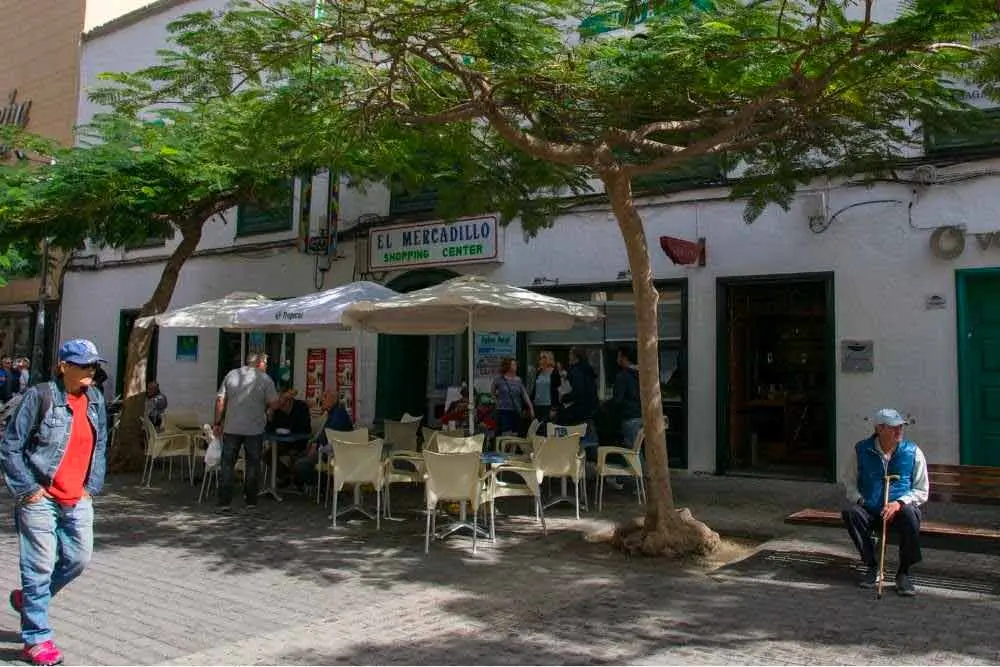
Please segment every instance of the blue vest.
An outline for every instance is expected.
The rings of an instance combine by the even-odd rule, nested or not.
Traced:
[[[881,512],[884,496],[884,476],[897,474],[900,478],[891,482],[889,490],[889,501],[893,502],[912,490],[913,478],[917,447],[915,443],[905,440],[897,446],[887,465],[878,446],[876,436],[860,441],[855,447],[858,461],[858,490],[862,497],[864,507],[873,512]]]

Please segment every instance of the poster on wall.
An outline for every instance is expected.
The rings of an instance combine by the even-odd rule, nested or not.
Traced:
[[[355,371],[356,351],[354,347],[338,347],[336,350],[335,365],[336,389],[340,402],[355,422],[357,418],[355,411],[356,400]]]
[[[315,411],[321,409],[322,398],[326,384],[327,352],[326,348],[310,348],[307,350],[305,399],[310,408]]]
[[[178,335],[176,338],[176,350],[175,359],[179,362],[197,362],[198,358],[198,347],[199,339],[197,335]]]
[[[474,387],[477,392],[489,392],[493,378],[499,375],[502,360],[506,357],[514,358],[516,354],[516,340],[514,332],[477,332],[475,344],[475,370]]]

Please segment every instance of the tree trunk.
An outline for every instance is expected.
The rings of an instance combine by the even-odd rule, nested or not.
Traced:
[[[634,553],[677,556],[689,554],[708,554],[719,546],[719,535],[685,511],[679,512],[675,509],[668,466],[665,419],[663,415],[659,363],[658,299],[644,226],[633,200],[630,178],[616,168],[601,174],[626,247],[635,302],[639,382],[645,443],[647,486],[647,505],[644,519],[619,528],[615,542],[622,548]]]
[[[119,371],[124,374],[123,402],[117,439],[110,461],[110,469],[115,472],[136,472],[141,470],[144,459],[144,435],[140,421],[145,409],[145,382],[148,356],[152,339],[153,325],[144,326],[134,326],[129,336],[125,368]],[[140,310],[139,318],[157,315],[165,311],[171,300],[183,265],[195,251],[202,237],[204,218],[180,226],[182,238],[180,243],[167,260],[157,285],[151,297]]]

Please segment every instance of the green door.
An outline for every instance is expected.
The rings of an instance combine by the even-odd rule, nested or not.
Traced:
[[[392,335],[380,334],[378,338],[377,378],[379,378],[376,394],[376,421],[397,420],[407,411],[412,415],[423,415],[426,411],[427,378],[429,359],[429,337],[420,335]]]
[[[139,316],[139,310],[120,310],[115,388],[115,396],[123,396],[124,388],[128,341],[136,321]],[[150,382],[156,378],[158,359],[158,339],[159,327],[154,325],[146,369],[146,383]]]
[[[959,342],[961,394],[960,398],[961,422],[961,463],[967,465],[1000,466],[1000,273],[960,275],[959,284],[960,313]]]

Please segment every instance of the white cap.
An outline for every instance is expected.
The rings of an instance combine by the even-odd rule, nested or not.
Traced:
[[[902,416],[897,410],[889,408],[884,408],[876,412],[873,422],[876,425],[898,426],[906,424],[910,421]]]

